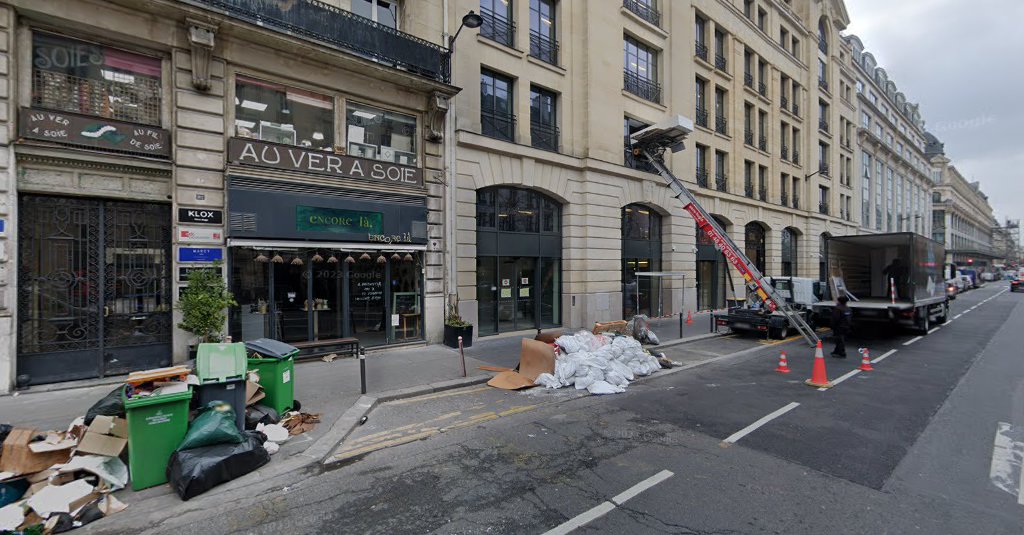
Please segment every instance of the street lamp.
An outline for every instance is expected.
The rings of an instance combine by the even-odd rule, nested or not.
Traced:
[[[455,34],[449,38],[449,50],[453,49],[456,40],[464,26],[472,29],[479,28],[483,23],[483,18],[472,10],[463,16],[460,26]]]

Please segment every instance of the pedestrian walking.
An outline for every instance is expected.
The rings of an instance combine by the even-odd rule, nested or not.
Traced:
[[[852,312],[847,304],[849,300],[848,296],[842,295],[837,298],[837,306],[832,309],[831,323],[835,346],[830,356],[836,358],[846,358],[845,337],[850,333]]]

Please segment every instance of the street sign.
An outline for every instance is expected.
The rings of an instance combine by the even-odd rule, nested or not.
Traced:
[[[178,208],[178,221],[182,223],[200,223],[223,224],[223,211],[219,210],[198,208]]]
[[[223,232],[220,228],[204,227],[178,226],[178,241],[182,243],[204,243],[219,244],[223,243]]]
[[[204,262],[208,263],[223,260],[223,248],[206,248],[184,247],[180,247],[178,251],[178,262]]]

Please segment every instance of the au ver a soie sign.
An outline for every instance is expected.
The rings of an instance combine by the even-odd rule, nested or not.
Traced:
[[[249,139],[231,138],[228,144],[228,155],[231,163],[258,166],[284,170],[305,172],[342,178],[351,178],[404,188],[422,188],[424,183],[421,169],[384,161],[373,160],[307,149],[296,146],[284,145]]]
[[[171,147],[167,130],[150,126],[110,120],[105,118],[84,116],[63,112],[57,112],[27,108],[20,109],[19,134],[22,138],[33,139],[113,150],[152,156],[169,156]]]
[[[383,215],[379,212],[369,212],[296,205],[296,229],[300,231],[325,232],[351,234],[380,234],[383,224]]]

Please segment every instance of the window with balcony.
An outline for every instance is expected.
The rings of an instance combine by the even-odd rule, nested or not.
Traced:
[[[714,35],[715,41],[715,67],[720,70],[727,71],[727,35],[722,31],[716,28]]]
[[[716,165],[715,172],[715,189],[724,192],[728,190],[727,156],[727,153],[720,151],[715,151],[715,161]]]
[[[708,127],[708,115],[706,99],[707,87],[707,82],[698,76],[695,81],[695,92],[696,108],[695,112],[697,125],[706,128]]]
[[[767,112],[759,110],[758,115],[758,142],[757,146],[759,150],[766,152],[768,151],[767,127],[768,119]]]
[[[235,136],[265,141],[305,147],[320,150],[334,150],[334,106],[332,97],[237,74],[235,93]],[[377,158],[384,140],[381,130],[359,130],[362,125],[356,125],[356,131],[348,133],[350,155]],[[415,119],[413,119],[412,130],[409,139],[415,139]],[[383,117],[374,115],[378,120]]]
[[[516,118],[514,114],[513,95],[513,80],[506,76],[482,68],[481,73],[481,133],[486,136],[509,141],[515,141],[515,130]]]
[[[801,86],[793,80],[792,85],[792,105],[791,110],[794,115],[798,117],[800,116],[800,109],[799,102],[802,95],[801,90]]]
[[[530,0],[530,55],[547,63],[557,65],[558,59],[559,46],[556,37],[556,25],[554,0]]]
[[[556,152],[559,148],[559,130],[557,126],[557,94],[553,92],[532,85],[531,90],[531,146],[541,149]]]
[[[792,206],[795,210],[800,208],[800,178],[796,176],[792,176]]]
[[[91,43],[34,31],[32,59],[32,105],[36,107],[75,113],[155,126],[161,125],[161,60]]]
[[[623,0],[623,5],[626,9],[648,22],[656,26],[660,26],[661,14],[657,7],[657,0]]]
[[[346,105],[346,128],[349,155],[357,156],[362,152],[364,157],[413,166],[417,165],[417,153],[416,140],[418,131],[416,117],[397,113],[350,101]],[[330,134],[326,134],[324,142],[329,139]],[[329,148],[331,143],[326,143],[324,148]],[[332,124],[328,122],[323,127],[328,127]],[[312,136],[316,138],[318,133],[314,132]]]
[[[633,154],[630,138],[630,136],[651,125],[629,117],[624,117],[624,165],[630,168],[650,172],[657,172],[653,165],[643,156]]]
[[[829,44],[828,39],[828,35],[826,22],[824,18],[819,20],[818,31],[818,47],[821,52],[828,55],[828,48]]]
[[[829,146],[823,142],[819,142],[819,173],[826,178],[830,176],[829,160],[830,162]]]
[[[829,188],[823,186],[819,186],[819,200],[818,211],[822,214],[829,215],[830,211],[829,203],[830,195]]]
[[[821,89],[828,91],[829,89],[827,65],[823,60],[819,58],[818,61],[818,84]]]
[[[746,48],[744,50],[744,85],[753,89],[754,85],[753,64],[753,54],[750,49]]]
[[[703,61],[708,62],[709,60],[709,53],[707,43],[707,31],[708,21],[700,15],[696,15],[695,20],[695,55]]]
[[[867,112],[863,111],[861,112],[862,126],[864,128],[870,130],[872,122],[871,116]]]
[[[768,77],[768,73],[767,62],[763,60],[758,60],[758,85],[757,90],[760,95],[767,97]]]
[[[715,101],[716,121],[715,128],[716,132],[724,135],[728,135],[726,109],[727,111],[726,91],[720,87],[716,87],[715,92]]]
[[[357,15],[364,17],[387,27],[397,29],[399,28],[399,11],[398,2],[386,0],[352,0],[352,12]]]
[[[819,99],[819,129],[824,132],[828,133],[830,131],[830,127],[828,119],[829,115],[829,105],[823,101]]]
[[[652,48],[640,43],[635,39],[629,36],[624,36],[624,89],[629,92],[644,99],[654,102],[660,102],[661,90],[660,85],[657,80],[657,52]]]
[[[744,103],[744,144],[754,147],[753,117],[753,106],[748,103]]]
[[[708,147],[703,145],[697,144],[695,148],[696,169],[695,170],[695,181],[699,187],[708,187],[708,176],[707,159]]]
[[[515,47],[515,25],[513,17],[513,0],[480,0],[480,14],[484,22],[479,30],[479,35],[509,47]]]
[[[758,199],[761,201],[767,201],[767,178],[768,168],[765,166],[758,166],[758,182],[757,186],[758,192]]]
[[[780,179],[780,204],[783,206],[788,206],[789,204],[788,192],[790,179],[788,174],[782,172]]]
[[[793,128],[792,141],[793,146],[791,162],[795,164],[800,164],[800,155],[799,148],[801,145],[800,134],[800,130],[796,128]]]
[[[789,156],[789,147],[787,143],[788,137],[789,125],[783,122],[780,127],[780,148],[781,158],[784,160],[788,160]]]
[[[748,160],[744,160],[744,195],[749,198],[753,199],[755,194],[754,179],[754,163]]]
[[[790,79],[786,76],[781,74],[780,81],[780,108],[788,111],[789,105]]]

